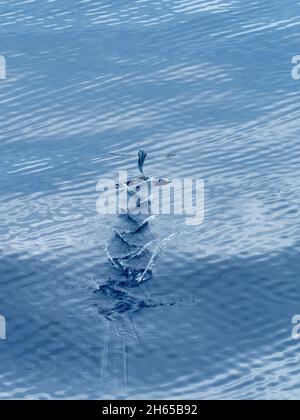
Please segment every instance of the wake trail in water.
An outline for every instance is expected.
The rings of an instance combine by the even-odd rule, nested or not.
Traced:
[[[104,250],[112,270],[107,282],[99,286],[96,292],[101,302],[99,312],[105,319],[105,334],[103,361],[101,372],[101,388],[104,395],[125,395],[128,384],[128,360],[130,348],[138,343],[139,339],[132,315],[146,308],[152,308],[164,305],[153,301],[145,283],[153,277],[153,271],[159,258],[168,242],[175,238],[180,232],[174,233],[162,239],[155,238],[151,232],[150,222],[154,220],[154,216],[137,217],[128,209],[124,209],[124,213],[118,217],[119,221],[118,226],[109,225],[114,236],[110,241],[105,243]],[[156,182],[155,178],[147,178],[144,174],[144,166],[147,155],[143,150],[138,153],[138,168],[142,176],[129,181],[125,187],[130,197],[134,192],[134,186],[138,186],[144,182]],[[116,185],[117,190],[125,186]]]

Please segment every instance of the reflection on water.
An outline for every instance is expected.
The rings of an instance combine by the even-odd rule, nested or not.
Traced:
[[[0,311],[7,319],[7,341],[0,341],[0,398],[101,398],[106,394],[103,365],[115,380],[111,397],[160,398],[299,398],[299,341],[291,339],[292,317],[300,312],[298,256],[300,247],[299,202],[299,83],[291,78],[291,58],[299,53],[298,28],[300,21],[299,6],[290,0],[250,2],[223,0],[187,0],[101,2],[89,1],[46,2],[0,1],[1,54],[7,58],[7,80],[0,80],[0,172],[1,178],[0,203]],[[124,290],[130,310],[125,318],[122,314],[122,302],[114,294],[113,269],[104,251],[111,229],[96,212],[97,182],[101,177],[114,179],[118,170],[136,171],[136,160],[133,156],[139,148],[149,151],[148,172],[162,178],[200,178],[206,181],[205,222],[169,242],[151,280],[140,287]],[[152,238],[164,238],[183,227],[171,217],[150,225]],[[116,306],[119,322],[109,323],[104,314]],[[120,354],[127,355],[122,361],[122,379],[113,373],[121,363]],[[93,293],[101,285],[103,293]]]

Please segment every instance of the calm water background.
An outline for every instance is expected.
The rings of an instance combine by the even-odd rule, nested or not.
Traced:
[[[147,170],[151,175],[170,177],[197,177],[206,179],[206,222],[169,243],[155,270],[156,276],[146,285],[153,301],[168,303],[136,312],[132,317],[140,341],[128,350],[128,386],[111,389],[110,398],[300,398],[300,343],[291,339],[291,318],[300,312],[300,278],[299,261],[300,239],[299,205],[300,193],[300,83],[291,79],[291,57],[299,52],[300,5],[291,0],[262,0],[258,2],[236,0],[86,1],[0,1],[0,53],[7,58],[8,78],[0,81],[0,216],[0,313],[7,317],[8,340],[0,342],[0,398],[102,398],[107,395],[101,377],[107,325],[99,313],[101,302],[93,291],[96,285],[106,281],[106,258],[102,248],[106,230],[103,219],[96,212],[96,183],[100,177],[114,177],[119,169],[135,170],[136,159],[109,155],[113,152],[135,153],[139,145],[150,152]],[[154,227],[161,235],[169,233],[170,225],[159,221]],[[157,156],[166,153],[177,153],[173,160]]]

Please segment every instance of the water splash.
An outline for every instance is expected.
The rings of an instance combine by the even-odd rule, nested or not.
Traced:
[[[145,151],[141,150],[140,150],[138,154],[138,164],[139,170],[144,176],[144,167],[145,161],[147,157],[147,153]]]
[[[145,281],[146,279],[147,273],[151,271],[155,264],[155,259],[163,249],[167,243],[169,241],[175,237],[176,235],[177,234],[172,234],[160,242],[155,249],[152,255],[148,264],[143,273],[138,276],[137,279],[138,283],[141,283]]]

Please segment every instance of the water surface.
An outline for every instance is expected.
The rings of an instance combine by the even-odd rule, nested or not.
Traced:
[[[300,5],[290,0],[265,0],[251,3],[239,0],[90,1],[54,1],[44,2],[19,0],[14,2],[0,1],[0,53],[7,58],[7,80],[0,80],[0,171],[1,179],[0,202],[0,313],[6,316],[8,338],[0,343],[0,395],[1,399],[60,398],[98,399],[103,398],[290,399],[300,397],[300,343],[291,339],[291,318],[300,311],[299,295],[300,199],[299,84],[291,78],[291,58],[299,52]],[[150,153],[146,171],[158,177],[204,178],[206,183],[205,223],[169,242],[155,269],[155,273],[144,292],[155,304],[130,314],[132,328],[124,336],[107,324],[96,288],[107,281],[108,265],[103,246],[108,234],[105,222],[96,212],[96,183],[102,177],[115,177],[120,168],[135,172],[136,158],[109,154],[117,151],[134,155],[141,146]],[[123,355],[126,360],[116,374],[114,386],[110,388],[103,379],[103,362],[108,358],[112,373]],[[152,227],[154,233],[166,237],[175,225],[158,220]],[[161,156],[172,153],[177,154],[171,160]]]

